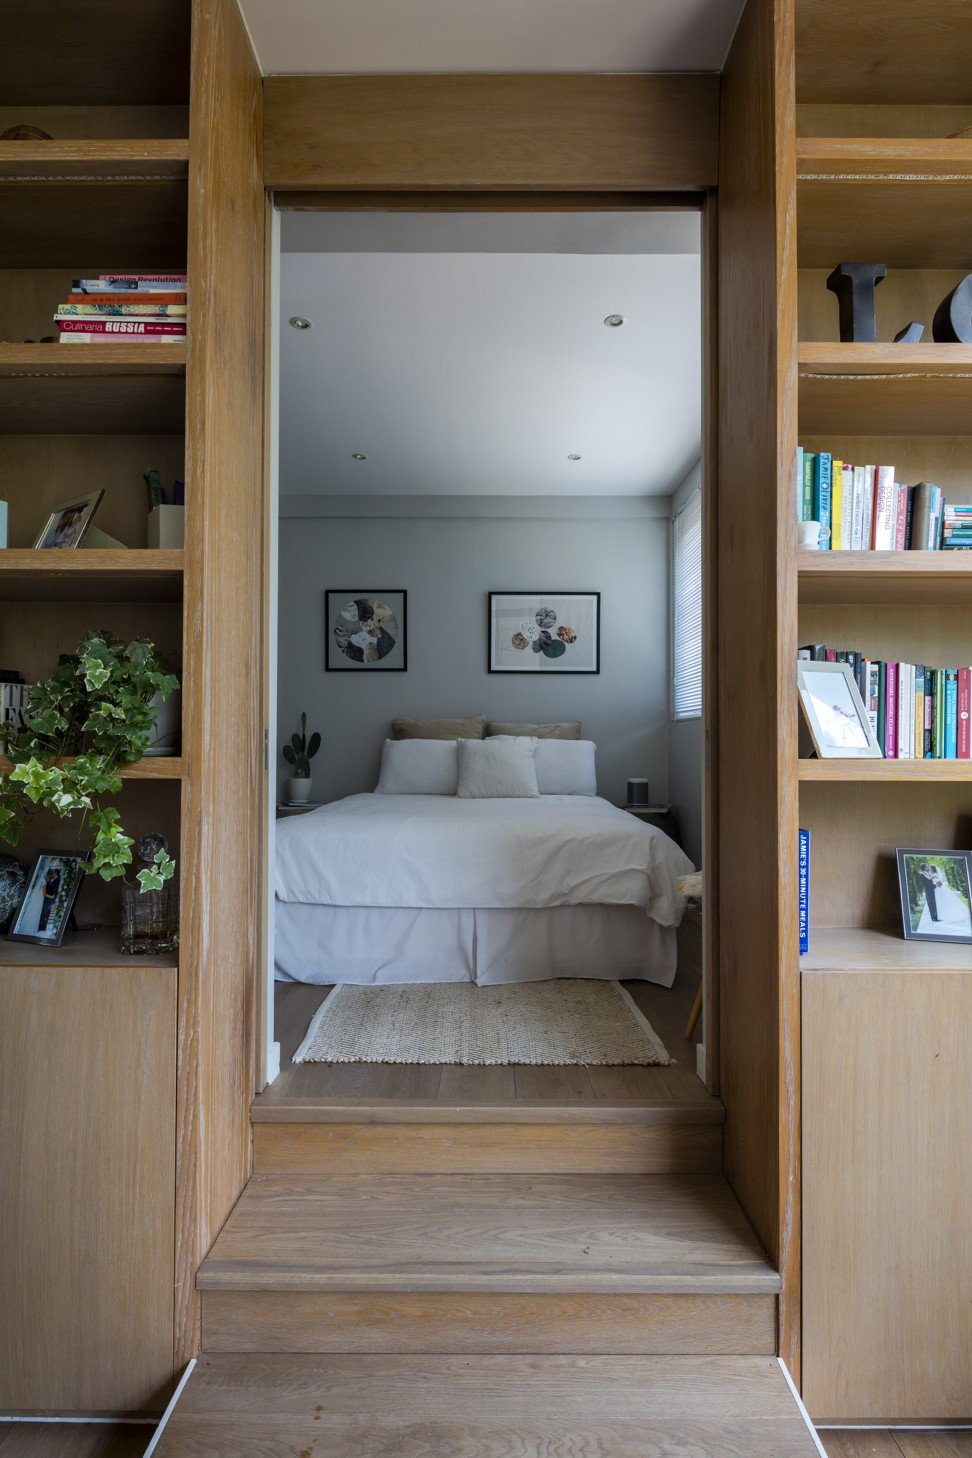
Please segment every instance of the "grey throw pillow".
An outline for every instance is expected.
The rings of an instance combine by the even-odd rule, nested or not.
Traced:
[[[490,721],[485,728],[488,737],[500,736],[531,737],[542,739],[579,740],[582,734],[582,727],[580,721],[569,721],[545,724],[513,723]]]
[[[485,715],[476,715],[465,718],[397,717],[392,720],[392,738],[396,740],[418,739],[456,740],[463,739],[482,740],[484,733]]]

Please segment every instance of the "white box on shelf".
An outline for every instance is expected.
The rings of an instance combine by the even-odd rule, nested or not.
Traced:
[[[184,547],[184,505],[166,505],[155,506],[150,512],[148,518],[148,547],[158,549],[180,549]]]

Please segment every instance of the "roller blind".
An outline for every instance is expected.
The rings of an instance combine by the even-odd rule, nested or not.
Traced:
[[[701,717],[702,710],[702,527],[701,492],[698,488],[673,519],[672,528],[673,555],[672,574],[673,672],[672,712],[675,720]]]

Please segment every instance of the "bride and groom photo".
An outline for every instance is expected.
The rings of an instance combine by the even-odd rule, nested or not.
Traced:
[[[970,879],[970,854],[963,852],[943,852],[933,853],[910,850],[897,850],[905,937],[909,939],[935,940],[972,943],[972,883]]]

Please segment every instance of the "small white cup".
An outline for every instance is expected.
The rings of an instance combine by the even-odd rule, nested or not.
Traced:
[[[804,520],[797,523],[798,545],[800,550],[819,550],[821,545],[821,524],[815,520]]]

